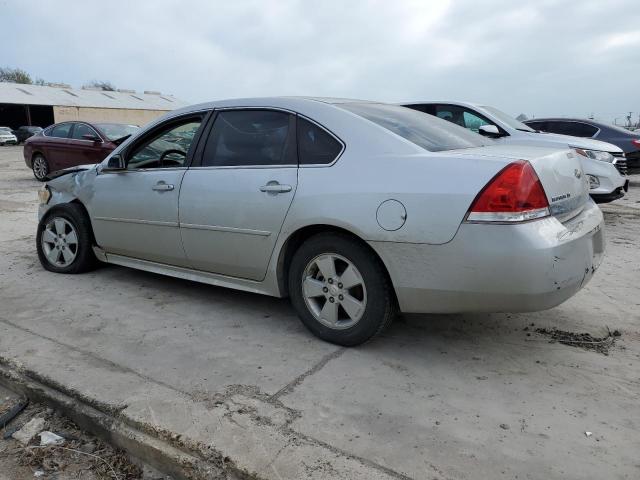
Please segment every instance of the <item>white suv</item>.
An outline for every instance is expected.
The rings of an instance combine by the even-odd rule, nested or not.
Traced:
[[[626,161],[623,150],[612,144],[591,139],[554,134],[537,131],[494,107],[465,102],[444,102],[421,102],[403,103],[403,106],[445,119],[492,139],[499,143],[562,148],[573,148],[579,155],[584,171],[590,181],[590,195],[596,202],[603,203],[621,198],[628,189],[629,182],[627,176],[620,172],[626,170]]]
[[[17,144],[17,139],[10,128],[6,127],[0,127],[0,145],[11,144]]]

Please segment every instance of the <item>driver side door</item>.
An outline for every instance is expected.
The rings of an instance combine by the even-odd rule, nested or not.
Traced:
[[[101,170],[95,180],[93,199],[90,206],[90,213],[97,244],[109,254],[136,258],[169,265],[186,266],[186,260],[180,236],[178,213],[178,197],[183,177],[188,167],[207,112],[202,112],[168,120],[139,138],[122,152],[126,165],[126,170],[109,172]]]

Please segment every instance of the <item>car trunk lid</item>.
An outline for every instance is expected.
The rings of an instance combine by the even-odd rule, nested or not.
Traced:
[[[589,187],[588,180],[582,169],[577,153],[567,149],[561,150],[549,148],[509,145],[496,145],[470,149],[464,153],[476,156],[502,157],[506,164],[519,160],[527,160],[534,169],[543,187],[548,200],[550,213],[563,223],[581,212],[589,198]]]

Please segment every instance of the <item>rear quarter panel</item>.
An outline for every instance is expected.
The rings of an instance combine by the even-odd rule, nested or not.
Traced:
[[[509,160],[491,157],[477,158],[447,153],[430,153],[399,156],[395,155],[379,155],[359,156],[357,152],[347,150],[336,164],[330,167],[300,167],[299,172],[298,189],[283,228],[285,237],[302,227],[315,224],[325,224],[337,226],[350,231],[368,241],[381,241],[438,244],[449,242],[455,235],[470,205],[479,191]],[[395,231],[386,231],[378,224],[376,213],[381,203],[392,198],[402,203],[406,210],[406,220],[403,226]]]

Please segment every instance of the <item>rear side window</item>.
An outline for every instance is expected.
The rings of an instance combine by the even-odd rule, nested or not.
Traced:
[[[294,127],[294,116],[284,112],[267,110],[228,110],[219,112],[215,120],[203,152],[202,166],[244,166],[293,165],[297,164],[295,156]]]
[[[483,137],[464,128],[442,119],[408,108],[393,105],[370,103],[345,103],[338,106],[354,113],[429,151],[440,151],[484,146],[486,144]]]
[[[597,128],[587,124],[579,122],[572,122],[554,121],[550,123],[550,131],[561,134],[580,137],[591,137],[597,133]]]
[[[325,130],[317,125],[303,118],[298,117],[297,122],[297,130],[298,152],[299,163],[307,165],[330,164],[338,157],[342,150],[342,144],[335,138]]]
[[[71,128],[72,124],[70,123],[64,123],[66,124],[61,124],[53,127],[48,135],[52,137],[64,138],[68,138]]]
[[[543,121],[539,122],[526,121],[526,125],[527,125],[532,128],[539,131],[547,132],[549,131],[548,122]]]

